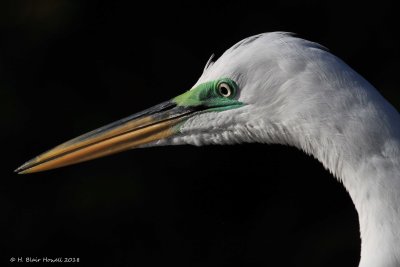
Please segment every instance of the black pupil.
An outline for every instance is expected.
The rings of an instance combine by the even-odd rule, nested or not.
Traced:
[[[229,94],[229,89],[225,86],[221,86],[220,89],[221,94],[225,96]]]

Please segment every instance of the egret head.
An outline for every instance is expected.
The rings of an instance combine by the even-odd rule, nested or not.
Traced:
[[[188,91],[170,100],[144,111],[97,129],[58,146],[38,156],[20,167],[15,171],[22,173],[42,171],[76,163],[134,148],[146,146],[188,144],[200,145],[207,144],[227,144],[243,142],[266,142],[287,143],[288,136],[281,132],[278,137],[273,135],[280,123],[289,122],[304,104],[294,100],[305,91],[295,89],[306,87],[307,79],[298,79],[299,74],[307,71],[307,53],[302,53],[308,49],[321,49],[319,45],[282,33],[269,33],[250,37],[238,43],[228,50],[215,62],[208,62],[198,82]]]

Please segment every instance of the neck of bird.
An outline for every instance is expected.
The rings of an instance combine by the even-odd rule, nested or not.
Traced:
[[[398,141],[382,138],[380,149],[373,151],[363,144],[359,144],[359,140],[362,136],[355,136],[345,142],[341,141],[339,146],[335,144],[335,140],[341,134],[333,132],[331,136],[326,136],[314,143],[318,148],[311,145],[304,147],[306,151],[312,154],[332,173],[342,182],[349,194],[357,210],[359,220],[361,239],[361,256],[360,267],[378,266],[383,267],[400,266],[400,169],[397,160],[400,156],[398,152],[400,148]]]
[[[264,129],[263,139],[259,141],[288,144],[299,148],[319,160],[345,187],[349,193],[358,213],[361,238],[361,254],[360,267],[389,267],[400,266],[400,132],[400,117],[397,111],[374,90],[360,91],[353,90],[348,94],[343,94],[344,101],[338,101],[337,105],[320,102],[321,107],[312,106],[308,108],[304,107],[289,119],[284,120],[280,119],[278,123],[264,121],[260,128]],[[360,95],[365,94],[361,100]],[[310,112],[317,110],[321,112]]]
[[[310,124],[310,117],[305,113],[299,113],[292,122],[288,121],[276,127],[280,137],[287,136],[287,140],[279,140],[283,143],[288,143],[297,147],[314,156],[336,177],[341,181],[349,193],[358,213],[359,219],[361,239],[361,256],[360,267],[370,267],[374,266],[385,267],[400,266],[400,166],[399,162],[400,154],[399,126],[400,118],[396,110],[379,95],[366,102],[361,101],[349,108],[344,108],[337,112],[341,115],[323,114],[316,115],[312,118],[314,122]],[[291,128],[290,125],[297,125]]]

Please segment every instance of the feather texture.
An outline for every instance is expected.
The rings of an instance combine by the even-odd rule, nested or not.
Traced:
[[[344,184],[354,203],[359,216],[362,247],[360,267],[378,266],[383,267],[400,266],[400,135],[400,118],[398,113],[378,92],[374,87],[342,61],[318,44],[294,37],[286,33],[277,32],[257,35],[243,40],[228,50],[215,62],[209,61],[202,75],[194,87],[201,83],[220,78],[230,78],[240,86],[239,101],[246,103],[244,107],[225,111],[200,114],[189,119],[181,128],[181,135],[157,144],[191,144],[196,145],[219,144],[231,144],[245,142],[278,143],[294,146],[315,157],[335,176]]]

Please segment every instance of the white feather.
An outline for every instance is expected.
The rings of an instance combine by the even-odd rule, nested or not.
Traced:
[[[367,267],[371,266],[388,267],[400,266],[400,124],[399,113],[378,93],[374,87],[342,61],[317,44],[281,32],[262,34],[245,39],[228,50],[216,62],[209,61],[202,75],[196,84],[225,77],[235,80],[240,87],[239,100],[248,105],[241,108],[198,115],[188,120],[181,129],[182,135],[171,140],[169,144],[191,144],[198,145],[249,142],[276,143],[291,145],[303,150],[317,159],[345,185],[356,207],[359,217],[362,245],[360,267]]]

